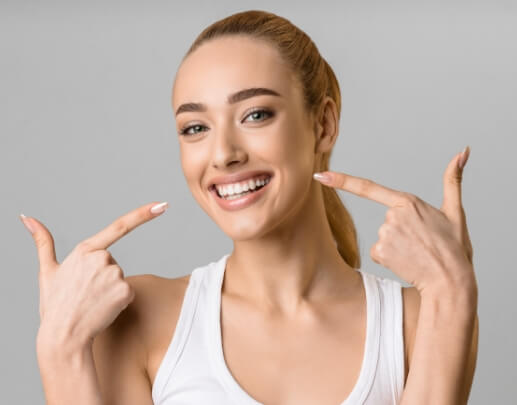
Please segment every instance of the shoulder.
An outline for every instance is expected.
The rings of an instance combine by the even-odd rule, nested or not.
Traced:
[[[134,344],[135,353],[140,353],[137,360],[140,366],[148,375],[153,373],[155,362],[156,352],[162,352],[162,348],[167,346],[173,333],[180,314],[184,296],[190,279],[190,274],[175,278],[166,278],[151,274],[142,274],[126,277],[125,279],[135,291],[135,298],[122,314],[119,323],[131,324],[130,336],[127,340],[137,340]]]
[[[142,342],[147,347],[152,344],[153,338],[157,336],[156,333],[161,331],[160,327],[164,322],[170,326],[173,321],[179,317],[184,295],[190,279],[190,274],[181,277],[173,278],[168,278],[162,277],[152,274],[143,274],[126,277],[126,280],[134,290],[135,294],[135,298],[128,308],[132,306],[133,311],[136,319],[135,325],[137,325]]]
[[[405,368],[405,379],[406,381],[409,369],[409,365],[412,357],[413,349],[419,314],[420,302],[420,295],[418,291],[415,287],[402,287],[403,309],[403,324]]]
[[[182,295],[186,288],[190,275],[173,279],[162,278],[151,274],[124,277],[126,282],[133,288],[135,295],[133,300],[114,320],[109,326],[97,335],[93,341],[93,354],[99,382],[103,396],[119,403],[148,403],[152,382],[149,372],[149,356],[156,344],[168,336],[169,331],[164,326],[175,327],[175,322],[181,309]]]
[[[128,308],[131,307],[141,315],[146,315],[139,320],[142,327],[146,324],[142,322],[147,320],[160,312],[160,305],[165,304],[181,304],[183,296],[179,296],[186,290],[190,278],[190,274],[181,277],[173,278],[168,278],[162,277],[152,274],[141,274],[139,275],[129,276],[124,279],[134,288],[135,298]]]

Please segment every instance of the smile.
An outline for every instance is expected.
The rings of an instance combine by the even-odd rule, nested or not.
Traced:
[[[266,176],[262,176],[242,182],[233,184],[217,186],[212,186],[210,192],[220,207],[226,210],[232,211],[244,208],[250,205],[259,199],[265,192],[273,176],[268,175]]]

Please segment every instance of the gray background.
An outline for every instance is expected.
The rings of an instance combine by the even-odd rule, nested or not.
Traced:
[[[44,403],[35,353],[35,338],[39,324],[36,250],[31,237],[17,218],[21,212],[45,222],[55,238],[58,260],[62,260],[79,241],[93,234],[124,213],[150,201],[169,201],[171,210],[139,228],[109,248],[127,275],[152,273],[168,277],[182,276],[232,250],[232,243],[197,205],[184,181],[169,98],[173,76],[181,57],[197,34],[208,24],[238,10],[260,8],[283,15],[309,33],[336,72],[343,92],[341,131],[330,169],[369,178],[390,187],[411,192],[438,207],[442,201],[442,173],[452,156],[470,144],[472,152],[464,173],[464,204],[472,237],[479,290],[480,337],[478,362],[470,404],[515,403],[516,318],[515,292],[515,203],[517,104],[517,8],[515,2],[355,2],[278,3],[271,1],[230,1],[146,2],[60,3],[2,2],[0,8],[0,103],[1,249],[3,281],[0,286],[2,403]],[[384,277],[397,278],[392,272],[372,262],[368,249],[377,241],[377,230],[384,221],[385,207],[340,191],[358,226],[364,269]]]

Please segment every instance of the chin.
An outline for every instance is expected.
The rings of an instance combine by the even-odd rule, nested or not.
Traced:
[[[245,219],[247,218],[241,218],[243,219],[232,221],[228,221],[223,224],[218,224],[224,233],[230,238],[235,241],[244,241],[249,240],[256,239],[260,238],[263,234],[267,232],[266,228],[264,223],[256,221],[254,218]]]

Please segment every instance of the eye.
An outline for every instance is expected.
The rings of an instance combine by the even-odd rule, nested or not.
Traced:
[[[199,124],[189,126],[185,127],[180,130],[180,135],[190,136],[201,132],[207,129],[207,127],[203,125]]]
[[[247,115],[243,121],[249,121],[255,122],[258,121],[262,121],[274,115],[273,112],[265,109],[256,109]],[[250,120],[248,120],[248,118],[253,118]]]

